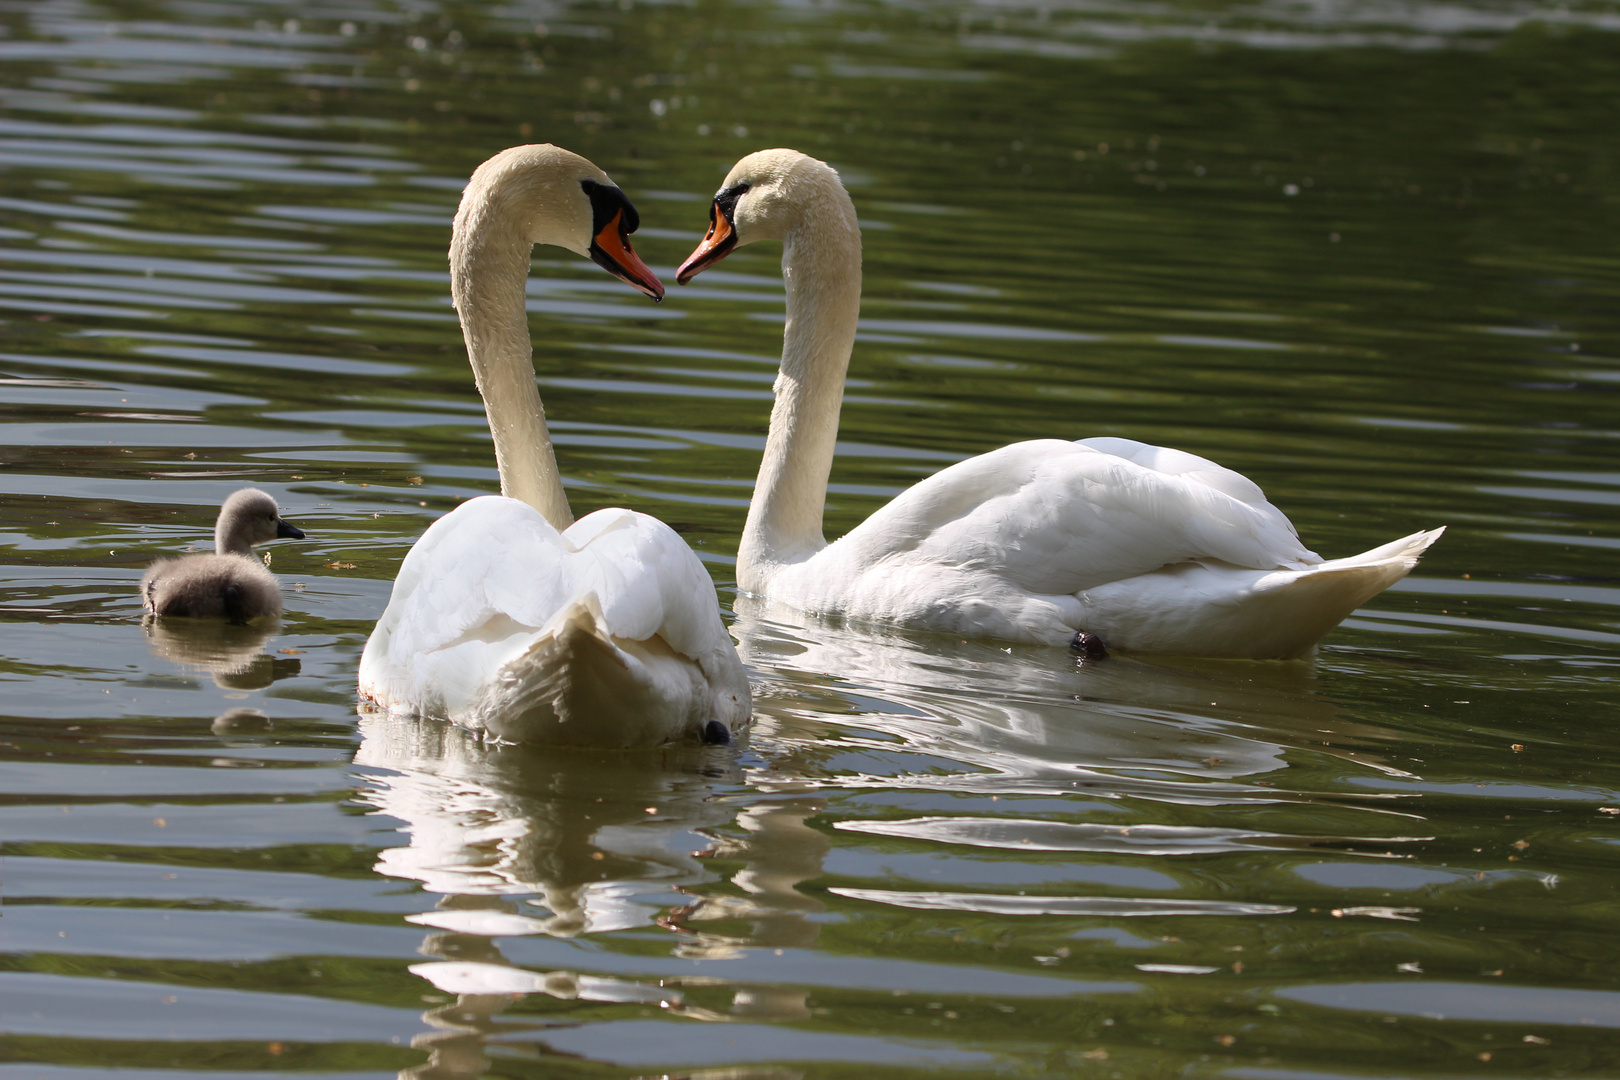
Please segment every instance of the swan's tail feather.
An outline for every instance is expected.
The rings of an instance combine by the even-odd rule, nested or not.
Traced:
[[[1444,526],[1433,530],[1420,531],[1354,556],[1323,562],[1318,570],[1335,569],[1350,566],[1366,566],[1386,564],[1399,564],[1405,566],[1401,574],[1390,580],[1391,584],[1413,568],[1422,554],[1439,539],[1446,530]]]
[[[1284,659],[1302,656],[1355,609],[1405,576],[1443,532],[1444,528],[1412,534],[1358,555],[1299,569],[1265,571],[1241,569],[1223,564],[1186,563],[1152,574],[1087,591],[1077,597],[1082,605],[1076,627],[1098,635],[1112,648],[1157,653],[1259,659]]]
[[[625,655],[615,646],[604,617],[599,599],[594,592],[584,594],[558,611],[527,649],[503,667],[487,691],[482,725],[494,735],[514,741],[535,741],[578,745],[598,742],[590,730],[592,717],[603,713],[621,699],[626,683],[634,680]]]
[[[506,741],[604,747],[622,747],[657,744],[660,732],[680,731],[698,722],[686,715],[699,697],[693,685],[698,670],[690,661],[678,656],[657,635],[642,642],[620,639],[611,634],[598,596],[590,591],[561,608],[524,652],[506,664],[490,685],[480,706],[477,726]]]
[[[1288,659],[1308,652],[1316,643],[1360,606],[1407,575],[1425,550],[1443,534],[1443,528],[1418,532],[1354,556],[1328,561],[1302,571],[1279,575],[1277,582],[1263,581],[1244,605],[1255,619],[1245,620],[1254,629],[1249,643],[1258,650],[1253,655]]]

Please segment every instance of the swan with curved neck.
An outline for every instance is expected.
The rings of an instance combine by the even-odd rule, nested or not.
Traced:
[[[834,169],[795,150],[775,149],[747,155],[733,167],[712,203],[709,232],[676,274],[682,285],[741,245],[764,240],[782,241],[787,313],[782,360],[764,456],[739,548],[737,575],[741,589],[810,612],[972,636],[1075,646],[1094,656],[1106,648],[1191,655],[1286,659],[1304,653],[1360,604],[1403,577],[1444,529],[1420,532],[1350,558],[1325,561],[1302,545],[1293,526],[1246,477],[1192,454],[1118,438],[1022,441],[956,464],[905,491],[832,545],[824,540],[822,519],[845,379],[859,316],[862,244],[854,207]]]
[[[533,244],[552,244],[585,256],[657,301],[664,287],[634,252],[628,237],[639,224],[635,208],[605,173],[580,156],[548,144],[509,148],[478,167],[465,190],[454,224],[450,254],[452,294],[494,442],[503,495],[473,498],[432,524],[403,560],[390,601],[366,645],[358,672],[361,697],[396,713],[438,716],[504,741],[606,747],[653,745],[688,736],[724,743],[752,712],[747,677],[723,624],[712,580],[690,547],[668,526],[647,515],[621,509],[601,509],[575,522],[565,496],[533,371],[524,293]]]

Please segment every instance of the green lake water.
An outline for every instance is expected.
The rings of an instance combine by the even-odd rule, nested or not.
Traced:
[[[1338,1],[672,4],[381,0],[0,0],[0,1080],[317,1077],[787,1078],[971,1076],[1273,1080],[1620,1076],[1620,572],[1620,3]],[[755,724],[738,746],[603,756],[485,747],[453,728],[357,714],[355,665],[405,550],[435,516],[497,485],[491,447],[448,297],[447,228],[466,175],[495,150],[524,141],[557,141],[605,167],[641,210],[637,248],[671,286],[727,167],[746,151],[793,145],[838,167],[864,220],[865,294],[826,522],[833,536],[941,465],[1024,437],[1117,435],[1180,447],[1247,473],[1328,558],[1443,524],[1450,529],[1410,577],[1357,612],[1305,662],[1239,663],[1122,656],[1078,669],[1067,652],[818,623],[736,596],[732,561],[765,432],[783,315],[778,248],[747,248],[656,307],[581,258],[541,248],[529,289],[536,367],[575,512],[626,504],[674,523],[710,567],[755,687]],[[143,629],[135,584],[152,558],[209,543],[218,502],[249,482],[272,492],[309,539],[269,547],[289,608],[275,628]]]

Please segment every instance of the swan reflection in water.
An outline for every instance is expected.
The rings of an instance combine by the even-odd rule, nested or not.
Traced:
[[[756,686],[754,727],[737,747],[672,746],[657,752],[600,754],[490,745],[449,724],[363,712],[357,764],[366,768],[364,801],[400,821],[409,842],[381,852],[375,869],[441,895],[436,906],[409,919],[431,930],[413,971],[455,999],[425,1016],[434,1029],[416,1040],[432,1057],[409,1076],[464,1076],[486,1067],[483,1042],[499,1030],[510,1040],[517,1017],[495,1018],[527,995],[631,1006],[703,1019],[791,1020],[808,1016],[807,989],[736,983],[728,1005],[716,1008],[713,974],[689,984],[668,959],[729,960],[759,948],[814,947],[825,904],[800,886],[821,876],[832,839],[809,819],[833,817],[836,832],[888,835],[923,844],[1167,856],[1260,848],[1381,847],[1409,837],[1327,837],[1181,824],[1181,813],[1154,820],[1152,805],[1231,807],[1324,799],[1409,826],[1411,817],[1388,795],[1316,794],[1280,779],[1304,747],[1370,774],[1401,772],[1363,746],[1395,734],[1347,718],[1322,694],[1309,664],[1208,662],[1188,666],[1117,659],[1078,666],[1065,651],[846,627],[742,598],[733,629]],[[582,936],[657,927],[673,935],[662,961],[606,965],[619,974],[531,970],[504,958],[496,939]],[[1029,914],[1263,914],[1293,910],[1272,905],[1199,899],[1043,896]],[[889,905],[1024,913],[993,895],[939,892],[919,885],[916,892],[833,888],[835,895]],[[861,792],[903,790],[926,806],[929,792],[945,795],[917,818],[862,820]],[[1012,807],[1080,795],[1057,815],[1035,818]],[[963,793],[1012,799],[963,801]],[[572,954],[588,967],[599,953]],[[1119,813],[1094,813],[1103,799]]]
[[[1288,752],[1304,745],[1374,771],[1407,775],[1375,753],[1323,746],[1320,731],[1334,732],[1333,742],[1377,743],[1395,732],[1348,718],[1324,695],[1313,662],[1135,659],[1125,656],[1079,665],[1066,650],[842,625],[752,597],[739,597],[733,631],[756,679],[756,700],[764,703],[753,734],[808,770],[812,762],[862,749],[883,754],[891,767],[869,777],[838,776],[839,785],[869,782],[964,792],[1060,794],[1087,788],[1091,794],[1212,803],[1281,797],[1262,776],[1286,769]],[[960,767],[940,769],[939,757]]]
[[[659,927],[676,934],[672,955],[693,959],[738,955],[744,947],[804,946],[814,942],[818,928],[803,917],[824,907],[796,890],[798,882],[819,874],[827,840],[803,823],[823,808],[820,799],[796,797],[793,783],[747,784],[736,747],[681,744],[658,751],[603,754],[487,744],[449,723],[362,711],[356,764],[368,768],[360,797],[379,811],[401,820],[410,843],[381,852],[377,872],[417,882],[441,898],[433,909],[407,918],[431,929],[420,951],[430,959],[411,970],[456,999],[424,1016],[435,1030],[414,1041],[431,1059],[402,1075],[421,1077],[471,1076],[488,1067],[481,1046],[491,1033],[512,1028],[494,1017],[531,992],[566,1000],[633,1004],[702,1020],[742,1016],[787,1019],[809,1015],[804,993],[738,987],[726,1014],[689,1004],[681,990],[654,979],[621,978],[568,971],[531,972],[504,959],[495,939],[540,936],[567,939],[619,930]],[[729,880],[737,892],[724,902],[724,918],[743,922],[744,933],[727,936],[692,929],[694,892],[722,880],[710,862],[742,863]]]

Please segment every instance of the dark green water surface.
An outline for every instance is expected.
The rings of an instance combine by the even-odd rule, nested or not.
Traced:
[[[1416,1],[694,4],[345,0],[0,0],[0,1080],[313,1077],[1048,1077],[1277,1079],[1620,1076],[1620,418],[1620,4]],[[453,729],[356,715],[355,664],[402,556],[431,519],[498,482],[447,291],[447,226],[466,175],[496,149],[555,140],[607,168],[642,211],[637,246],[667,282],[706,224],[707,200],[737,156],[794,145],[839,167],[866,223],[865,301],[827,519],[835,535],[941,464],[1024,437],[1118,435],[1177,446],[1246,472],[1330,558],[1441,524],[1450,530],[1411,577],[1336,630],[1311,661],[1258,664],[1123,658],[1077,670],[1065,651],[856,630],[758,609],[731,589],[733,555],[765,430],[782,320],[779,249],[747,249],[656,307],[581,259],[542,248],[529,289],[537,368],[576,513],[626,504],[676,523],[712,569],[756,687],[756,724],[741,746],[602,757],[482,747]],[[270,548],[289,603],[280,627],[202,634],[141,626],[135,583],[154,556],[208,546],[217,503],[247,482],[269,489],[310,538]]]

